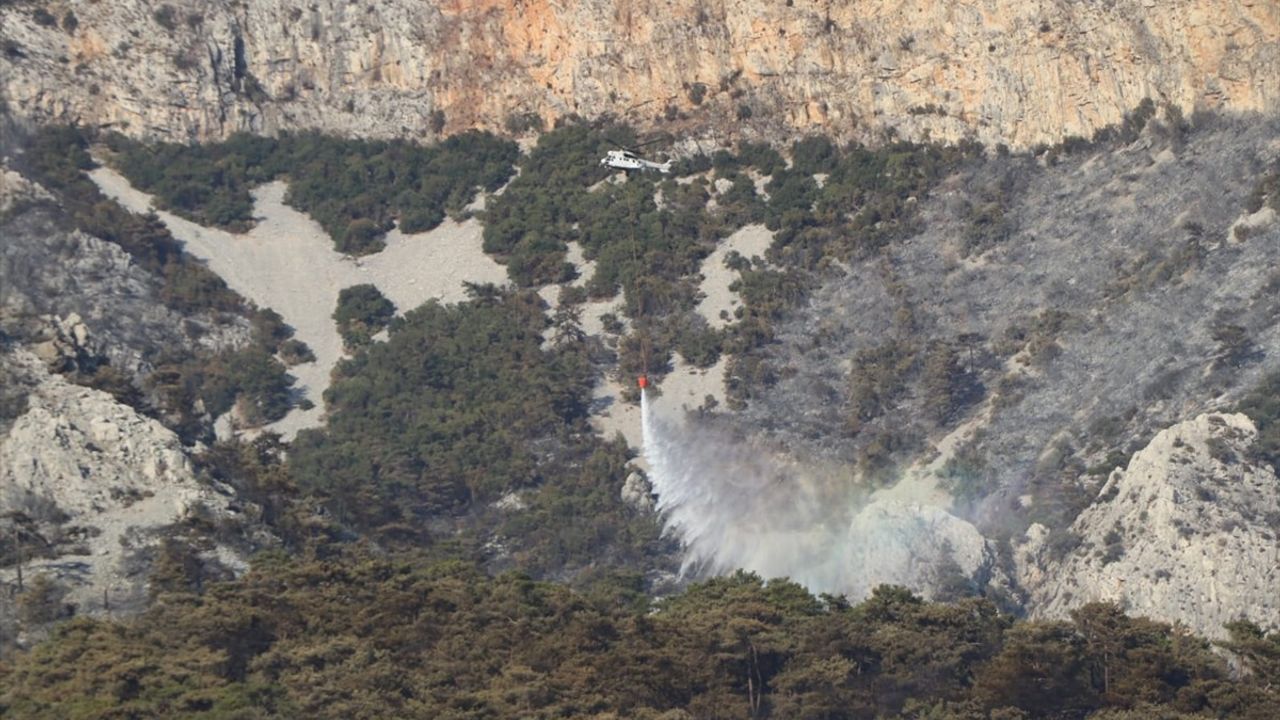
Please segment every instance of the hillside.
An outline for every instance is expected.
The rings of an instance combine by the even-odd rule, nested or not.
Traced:
[[[1280,8],[1261,2],[859,3],[504,3],[58,2],[7,0],[0,13],[0,717],[647,718],[1272,718],[1280,702]],[[641,145],[665,170],[624,173],[600,161],[607,151]]]

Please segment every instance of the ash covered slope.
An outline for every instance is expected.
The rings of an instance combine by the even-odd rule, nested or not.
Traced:
[[[1095,485],[1161,428],[1236,400],[1280,364],[1280,328],[1275,283],[1280,280],[1280,228],[1269,207],[1249,216],[1250,196],[1279,154],[1276,121],[1251,123],[1220,122],[1182,137],[1167,137],[1157,127],[1126,149],[1077,152],[1046,168],[1024,159],[993,159],[952,179],[923,201],[919,233],[835,273],[785,325],[764,356],[780,380],[749,405],[746,416],[784,440],[853,462],[877,433],[892,432],[906,438],[896,458],[910,458],[966,420],[976,420],[983,437],[967,447],[983,492],[1007,489],[1007,498],[1078,475],[1116,450],[1123,455],[1099,473]],[[850,440],[850,357],[899,340],[918,356],[931,341],[951,343],[979,382],[983,400],[941,423],[929,418],[919,359],[901,370],[902,390],[888,396],[889,411],[862,418]],[[999,215],[1005,236],[976,246],[971,239],[979,209]],[[1239,326],[1243,340],[1233,348],[1219,330]],[[1247,233],[1231,230],[1243,215],[1259,220]]]
[[[1107,595],[1101,589],[1116,570],[1087,554],[1108,547],[1108,497],[1098,495],[1108,475],[1159,431],[1206,412],[1231,408],[1280,365],[1280,223],[1254,192],[1280,155],[1275,121],[1251,123],[1221,122],[1184,134],[1153,126],[1140,140],[1117,151],[1079,151],[1043,168],[1024,160],[990,160],[945,184],[922,204],[919,234],[834,273],[763,354],[778,383],[751,398],[742,417],[794,451],[858,466],[881,483],[901,482],[909,497],[938,484],[956,496],[955,512],[974,521],[987,537],[1015,548],[1004,560],[1007,572],[1032,522],[1033,570],[1020,573],[1032,612],[1057,613]],[[1201,582],[1218,605],[1210,611],[1172,603],[1154,566],[1128,579],[1133,608],[1219,635],[1221,621],[1257,608],[1272,622],[1273,581],[1221,569],[1237,563],[1245,573],[1275,549],[1276,516],[1263,512],[1280,498],[1280,488],[1258,467],[1248,471],[1258,498],[1236,501],[1228,494],[1213,512],[1196,513],[1195,500],[1153,529],[1126,521],[1122,535],[1127,558],[1166,558],[1181,590]],[[938,389],[929,386],[925,357],[935,343],[952,347],[979,389],[978,398],[941,421],[932,409]],[[1241,467],[1209,462],[1189,465],[1157,485],[1182,487],[1177,494],[1216,493],[1223,478],[1239,476]],[[884,389],[881,412],[855,418],[858,388]],[[1182,457],[1157,438],[1139,458],[1172,466]],[[848,358],[883,349],[900,362],[869,371]],[[1242,434],[1232,452],[1244,458],[1249,444]],[[1204,561],[1188,559],[1204,549]]]
[[[780,3],[740,0],[713,7],[690,0],[660,7],[629,0],[446,3],[393,2],[356,4],[333,0],[303,5],[279,0],[156,3],[126,0],[108,3],[8,3],[0,11],[0,74],[8,79],[0,94],[17,113],[36,119],[111,125],[132,135],[175,139],[220,137],[237,130],[265,131],[313,127],[344,135],[388,137],[478,127],[518,129],[576,114],[588,117],[609,113],[650,128],[677,120],[722,137],[735,137],[743,120],[772,138],[816,128],[843,137],[871,138],[890,127],[905,137],[955,140],[963,137],[1022,146],[1093,134],[1150,96],[1185,109],[1267,110],[1280,101],[1280,8],[1271,2],[1180,0],[1153,5],[1142,0],[1097,3],[997,0],[958,7],[941,2]]]

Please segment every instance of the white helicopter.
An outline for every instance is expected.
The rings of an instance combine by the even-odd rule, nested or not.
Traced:
[[[606,155],[600,160],[600,164],[612,168],[626,170],[652,170],[663,173],[669,173],[671,169],[671,160],[664,163],[653,162],[642,158],[634,151],[640,147],[664,139],[660,138],[630,149],[620,145],[621,149],[607,151]]]

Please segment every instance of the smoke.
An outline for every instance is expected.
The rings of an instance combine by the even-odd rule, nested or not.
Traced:
[[[970,578],[989,561],[985,542],[972,526],[940,509],[901,500],[872,499],[865,489],[860,489],[848,469],[802,461],[761,442],[732,437],[725,431],[686,424],[676,425],[657,416],[647,395],[642,392],[643,455],[649,466],[649,478],[667,531],[680,540],[685,550],[682,573],[695,576],[720,574],[743,568],[767,578],[788,577],[815,591],[861,598],[880,583],[900,584],[927,593],[942,580],[940,573],[954,568]]]

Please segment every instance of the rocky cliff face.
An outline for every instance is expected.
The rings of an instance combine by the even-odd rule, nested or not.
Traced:
[[[106,362],[140,384],[162,355],[184,348],[222,349],[242,346],[249,340],[248,322],[227,314],[199,313],[183,316],[160,302],[162,279],[140,267],[120,246],[73,229],[46,189],[0,164],[0,209],[12,207],[13,212],[0,215],[0,298],[0,331],[29,344],[51,369],[61,372],[77,369],[93,373],[83,360]]]
[[[1206,414],[1161,431],[1146,448],[1134,456],[1126,469],[1114,471],[1094,504],[1083,512],[1071,527],[1080,544],[1060,560],[1049,559],[1043,526],[1032,526],[1027,544],[1018,552],[1023,585],[1032,590],[1030,608],[1037,617],[1062,617],[1071,609],[1092,601],[1116,601],[1132,614],[1181,623],[1208,637],[1225,637],[1224,624],[1244,616],[1268,628],[1280,625],[1280,544],[1274,530],[1280,517],[1280,484],[1271,468],[1250,462],[1250,448],[1257,434],[1252,422],[1241,414]]]
[[[70,384],[61,376],[49,374],[40,360],[24,350],[0,356],[6,376],[20,376],[32,388],[26,399],[27,408],[0,441],[0,505],[9,521],[20,522],[16,534],[24,539],[22,570],[27,579],[46,574],[69,590],[66,600],[83,612],[136,610],[145,600],[151,555],[164,538],[176,532],[181,535],[243,519],[243,504],[236,501],[229,488],[220,488],[198,479],[178,437],[170,430],[99,391]],[[247,548],[252,533],[235,549],[211,538],[201,542],[205,563],[240,571],[247,567]],[[0,584],[17,583],[17,567],[0,570]]]
[[[847,592],[850,598],[867,598],[876,586],[883,584],[901,585],[930,598],[945,598],[969,594],[978,589],[1007,591],[1009,584],[997,567],[995,552],[974,526],[937,507],[879,499],[861,510],[852,522],[848,533],[856,567],[866,569],[859,583]]]
[[[681,0],[661,6],[631,0],[387,2],[369,3],[323,0],[305,7],[285,0],[76,3],[57,1],[8,4],[1,12],[0,97],[21,116],[113,126],[133,135],[181,139],[305,127],[368,136],[417,136],[472,127],[502,128],[510,117],[551,123],[564,116],[613,114],[649,128],[664,127],[729,139],[742,128],[776,137],[818,128],[841,137],[874,137],[890,127],[906,137],[967,138],[1020,146],[1093,133],[1149,97],[1184,109],[1271,110],[1280,102],[1280,5],[1264,0],[1117,0],[1105,3],[987,0],[962,5],[934,2],[763,2],[736,0],[715,4]]]

